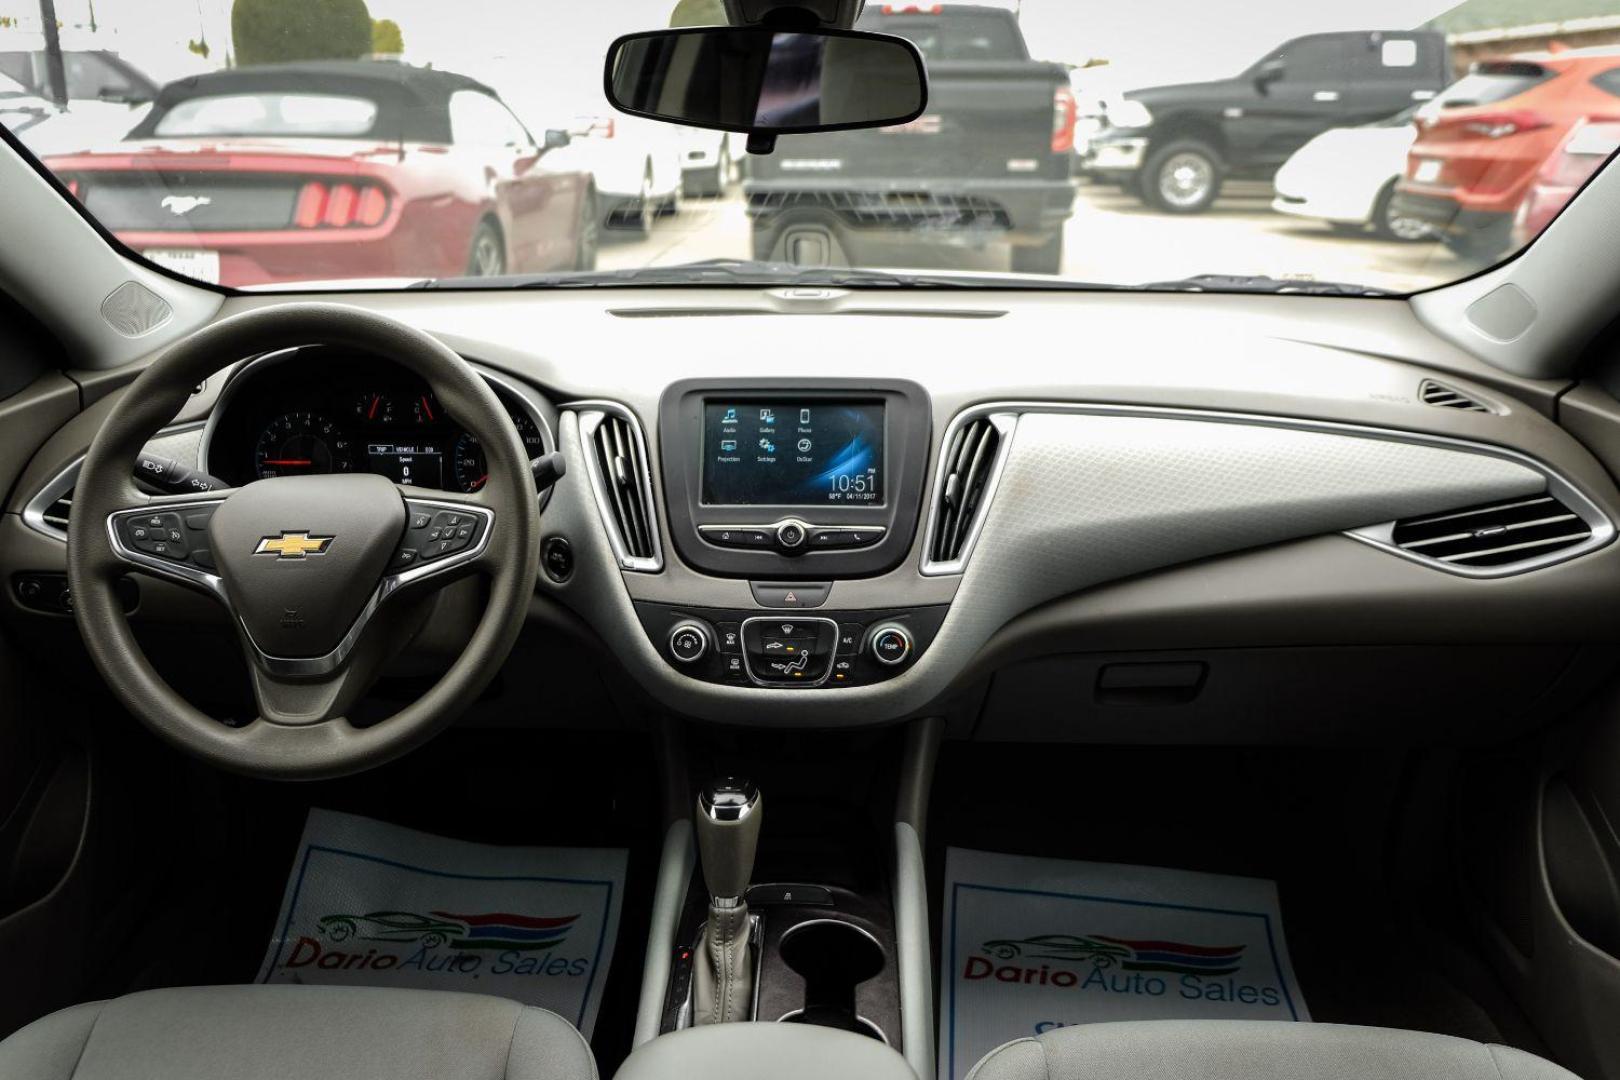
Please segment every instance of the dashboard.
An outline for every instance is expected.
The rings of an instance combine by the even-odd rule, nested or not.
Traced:
[[[235,371],[203,435],[202,459],[208,472],[232,487],[271,477],[370,472],[405,486],[468,493],[479,491],[489,479],[480,442],[450,416],[423,380],[391,361],[324,348],[307,348],[261,357]],[[491,379],[492,388],[502,401],[531,458],[547,453],[551,445],[544,415],[515,388]]]
[[[984,707],[1003,731],[1066,739],[1090,737],[1068,718],[1109,714],[1113,702],[1162,702],[1268,686],[1324,660],[1294,652],[1276,668],[1241,669],[1211,649],[1570,641],[1609,633],[1620,605],[1620,494],[1598,458],[1554,421],[1548,388],[1507,383],[1426,355],[1402,305],[1359,304],[1332,346],[1298,340],[1305,301],[1268,305],[1288,315],[1233,335],[1211,334],[1198,300],[978,298],[967,312],[938,297],[694,295],[620,291],[597,296],[417,295],[355,299],[433,331],[491,382],[531,454],[560,452],[568,472],[545,497],[532,619],[537,628],[586,627],[589,645],[660,709],[720,723],[812,727],[882,724],[935,710],[965,688],[989,687]],[[412,374],[386,359],[311,347],[248,360],[202,389],[148,449],[237,486],[270,476],[369,471],[424,490],[477,491],[485,478],[479,447]],[[13,495],[0,553],[13,586],[57,574],[63,530],[51,520],[101,415],[93,405],[36,456]],[[1371,657],[1355,681],[1372,698],[1309,702],[1312,717],[1340,707],[1360,725],[1411,714],[1414,680],[1379,681]],[[1525,516],[1452,535],[1446,515],[1482,507]],[[1006,351],[1006,341],[1059,341],[1079,320],[1088,328],[1084,349]],[[1467,411],[1429,405],[1423,389],[1434,379],[1481,406]],[[130,606],[158,618],[168,587],[143,581]],[[1454,561],[1451,543],[1502,552],[1475,566]],[[1226,713],[1185,712],[1231,728],[1254,714],[1232,704]],[[1110,737],[1129,742],[1144,729],[1121,712]],[[1141,308],[1162,313],[1151,343],[1141,338]],[[1088,668],[1068,653],[1119,657]],[[1513,696],[1493,683],[1481,707]],[[1154,650],[1184,650],[1161,670]],[[1531,667],[1491,669],[1533,681]],[[55,603],[52,577],[34,603]],[[233,299],[228,312],[272,301]]]

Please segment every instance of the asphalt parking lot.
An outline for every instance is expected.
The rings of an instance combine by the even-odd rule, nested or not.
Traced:
[[[1408,291],[1460,278],[1478,269],[1436,242],[1402,243],[1381,240],[1370,232],[1346,234],[1319,223],[1273,212],[1269,184],[1235,182],[1208,213],[1177,217],[1148,209],[1135,198],[1110,186],[1081,185],[1066,236],[1064,274],[1070,278],[1114,284],[1137,284],[1211,273],[1313,278]],[[686,199],[678,216],[662,218],[646,239],[610,235],[601,252],[600,265],[604,270],[666,265],[716,258],[750,258],[749,226],[739,189],[723,199]],[[957,253],[963,269],[1006,270],[1006,245],[991,245],[983,251]]]

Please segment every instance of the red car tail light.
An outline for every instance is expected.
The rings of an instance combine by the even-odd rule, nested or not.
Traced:
[[[1492,139],[1498,139],[1549,127],[1549,121],[1537,113],[1529,110],[1514,110],[1470,117],[1459,124],[1462,131]]]
[[[931,5],[912,4],[908,5],[900,5],[886,4],[882,9],[882,14],[887,15],[920,14],[936,15],[941,14],[944,5],[936,3]]]
[[[378,185],[366,183],[358,185],[347,183],[328,184],[320,181],[309,181],[300,189],[294,208],[293,225],[299,229],[328,228],[371,227],[378,225],[386,218],[389,202],[388,193]]]
[[[1058,87],[1054,94],[1053,131],[1050,150],[1055,154],[1071,153],[1075,145],[1075,135],[1078,116],[1078,107],[1076,99],[1069,87]]]

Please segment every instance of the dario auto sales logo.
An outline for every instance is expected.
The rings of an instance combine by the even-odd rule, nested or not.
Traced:
[[[989,981],[1103,993],[1144,995],[1158,997],[1174,994],[1186,999],[1249,1005],[1278,1005],[1283,1002],[1278,986],[1251,984],[1233,976],[1243,969],[1247,946],[1201,944],[1162,940],[1135,940],[1102,935],[1050,934],[1018,939],[994,939],[984,942],[978,955],[969,956],[961,975],[966,982]]]
[[[386,971],[421,971],[460,974],[575,976],[584,974],[590,964],[586,958],[561,955],[580,915],[538,916],[503,912],[468,914],[434,910],[428,912],[376,911],[363,914],[340,912],[323,915],[316,922],[316,934],[298,937],[282,966],[291,971],[299,969]]]

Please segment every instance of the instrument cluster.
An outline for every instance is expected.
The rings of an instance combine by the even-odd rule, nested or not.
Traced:
[[[364,472],[380,475],[402,485],[469,493],[481,490],[489,479],[485,456],[477,439],[450,416],[423,380],[396,364],[309,348],[291,356],[263,359],[231,380],[216,410],[216,419],[205,438],[209,471],[234,486],[272,477]],[[547,440],[538,412],[514,390],[491,381],[531,459],[548,452]]]

